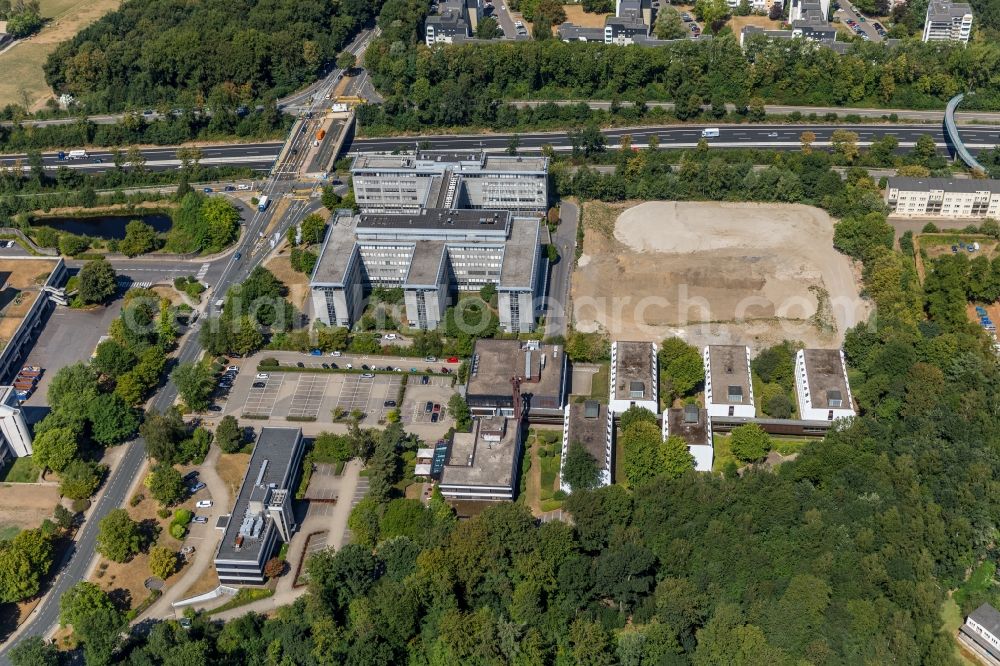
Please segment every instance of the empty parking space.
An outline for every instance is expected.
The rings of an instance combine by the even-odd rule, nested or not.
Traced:
[[[254,384],[263,383],[262,387],[252,385],[246,399],[243,410],[243,416],[252,415],[267,418],[271,418],[284,378],[284,373],[276,373],[271,375],[266,379],[254,379]]]
[[[451,384],[451,378],[437,376],[428,377],[428,383],[423,385],[422,380],[411,377],[407,386],[406,398],[402,408],[402,421],[407,424],[422,424],[441,423],[447,418],[447,404],[454,391]],[[432,417],[436,412],[437,420]]]
[[[370,417],[381,418],[395,407],[385,405],[385,401],[396,401],[401,383],[401,377],[397,375],[376,375],[372,377],[364,377],[360,375],[345,375],[335,406],[347,412],[357,410]]]
[[[301,373],[298,378],[287,416],[291,418],[316,418],[319,414],[321,404],[329,382],[329,376],[318,374]]]

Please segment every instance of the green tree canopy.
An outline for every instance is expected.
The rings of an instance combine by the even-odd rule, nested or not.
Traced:
[[[573,491],[594,489],[599,484],[600,476],[597,461],[587,450],[583,445],[576,441],[572,441],[568,448],[562,470],[562,477]]]
[[[116,562],[125,562],[129,560],[139,552],[142,544],[142,537],[138,523],[131,519],[127,511],[123,509],[114,509],[100,521],[96,547],[97,551],[109,559]]]
[[[767,455],[771,448],[771,439],[758,424],[752,423],[733,428],[730,435],[730,445],[733,455],[740,461],[744,463],[750,463],[762,461]]]
[[[78,297],[83,304],[101,304],[107,302],[117,292],[117,279],[115,271],[111,264],[103,259],[89,261],[80,269],[78,285]]]

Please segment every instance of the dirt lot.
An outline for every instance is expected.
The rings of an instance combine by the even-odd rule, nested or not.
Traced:
[[[17,483],[19,484],[0,484],[0,531],[15,528],[19,530],[39,527],[45,518],[50,518],[55,507],[59,502],[58,485],[29,484]]]
[[[605,23],[605,17],[611,14],[593,13],[584,12],[582,5],[562,5],[566,15],[566,21],[581,27],[604,27]]]
[[[220,454],[218,462],[216,466],[216,471],[222,479],[227,485],[233,498],[237,497],[243,478],[249,465],[251,454],[247,453],[234,453],[232,454]]]
[[[789,338],[810,346],[840,345],[845,330],[868,316],[868,304],[858,296],[858,269],[832,247],[833,221],[821,210],[805,206],[740,203],[653,202],[612,205],[591,202],[584,207],[585,247],[572,281],[573,314],[578,331],[605,330],[612,338],[657,341],[669,336],[679,336],[694,344],[748,344],[757,350]]]
[[[306,302],[309,296],[309,275],[292,270],[290,262],[290,249],[286,244],[278,254],[268,261],[265,266],[289,289],[288,300],[301,312],[306,311]]]
[[[51,20],[39,33],[5,51],[0,58],[0,107],[10,103],[24,104],[26,99],[31,110],[36,110],[44,106],[45,100],[53,95],[45,81],[42,66],[46,59],[59,43],[68,39],[105,14],[117,8],[122,0],[40,0],[41,16]]]
[[[727,26],[731,28],[734,35],[739,36],[743,28],[747,26],[752,26],[776,30],[781,28],[782,22],[770,19],[766,16],[752,15],[747,16],[735,16],[731,17]]]

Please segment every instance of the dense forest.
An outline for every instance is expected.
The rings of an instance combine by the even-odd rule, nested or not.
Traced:
[[[631,99],[720,104],[733,103],[744,109],[756,98],[768,103],[812,105],[849,105],[894,108],[941,108],[955,92],[977,91],[967,104],[1000,109],[1000,90],[993,75],[1000,69],[1000,43],[991,40],[963,46],[909,42],[894,48],[872,43],[858,43],[850,54],[841,55],[804,40],[783,41],[754,38],[744,52],[733,35],[723,35],[710,42],[684,42],[656,48],[606,46],[601,44],[566,43],[555,40],[405,48],[384,38],[375,41],[366,54],[366,65],[388,101],[373,117],[358,116],[364,122],[412,130],[429,125],[442,126],[474,125],[501,128],[516,125],[517,116],[503,101],[515,99]]]
[[[86,105],[88,112],[111,111],[165,104],[193,108],[207,105],[216,112],[279,97],[316,78],[363,24],[375,17],[380,7],[380,0],[206,0],[195,4],[179,0],[127,0],[121,6],[58,47],[45,64],[46,81],[58,93],[71,93]]]

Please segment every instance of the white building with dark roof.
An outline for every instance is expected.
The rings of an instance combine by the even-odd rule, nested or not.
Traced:
[[[605,404],[595,400],[587,400],[582,403],[570,403],[565,406],[560,471],[560,488],[566,492],[572,492],[572,488],[564,479],[562,475],[570,445],[576,443],[581,445],[596,461],[599,475],[598,486],[604,486],[612,484],[613,446],[614,427],[612,413]]]
[[[920,216],[962,218],[1000,217],[1000,180],[984,179],[931,178],[889,177],[885,193],[885,200],[891,215],[901,217],[916,217]]]
[[[964,624],[960,627],[958,637],[961,643],[976,654],[982,662],[996,666],[1000,666],[1000,612],[988,603],[984,603],[969,614]]]
[[[664,412],[662,420],[662,434],[664,441],[671,436],[679,436],[687,443],[688,449],[694,459],[695,470],[702,472],[711,472],[714,460],[714,452],[711,417],[707,409],[700,408],[696,405],[689,404],[681,408],[670,408]]]
[[[954,3],[947,0],[933,0],[928,4],[922,38],[923,42],[939,41],[946,41],[967,43],[970,37],[973,20],[973,15],[971,5],[964,3]]]
[[[704,348],[703,359],[705,374],[705,392],[706,408],[710,417],[730,417],[753,418],[756,414],[751,377],[749,347],[737,345],[711,345]]]
[[[513,501],[518,487],[519,463],[522,443],[520,431],[517,421],[500,416],[473,418],[472,432],[454,434],[441,474],[439,487],[444,497],[454,500],[503,501]]]
[[[623,413],[633,406],[644,408],[655,414],[659,412],[658,391],[658,349],[656,344],[647,342],[614,341],[611,347],[609,411],[617,415]]]
[[[795,366],[795,382],[800,418],[804,420],[832,420],[855,417],[856,413],[853,407],[853,402],[847,374],[846,364],[842,350],[814,349],[802,349],[797,352]]]

